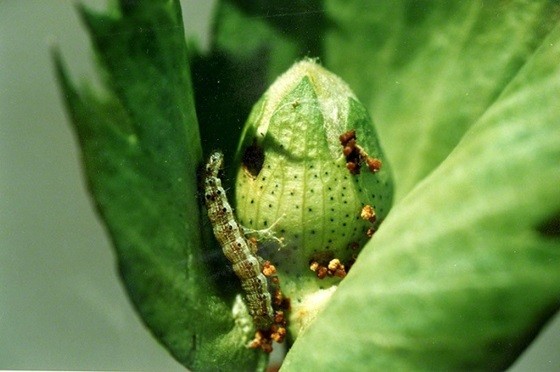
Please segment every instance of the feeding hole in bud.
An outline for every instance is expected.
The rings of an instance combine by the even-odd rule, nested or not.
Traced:
[[[262,169],[264,163],[265,157],[263,148],[253,141],[253,144],[249,146],[244,150],[242,158],[242,162],[244,170],[253,178],[257,177]]]
[[[352,129],[340,135],[339,138],[340,142],[343,147],[343,153],[347,161],[346,165],[351,174],[356,175],[360,173],[361,164],[365,163],[370,171],[374,173],[378,172],[381,168],[382,164],[381,160],[376,158],[370,157],[366,151],[362,147],[357,144],[356,131]]]

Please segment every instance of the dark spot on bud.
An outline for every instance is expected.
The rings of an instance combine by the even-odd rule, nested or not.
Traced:
[[[245,170],[254,178],[256,178],[262,169],[265,159],[264,150],[254,142],[251,146],[247,147],[244,152],[242,158],[242,163]]]

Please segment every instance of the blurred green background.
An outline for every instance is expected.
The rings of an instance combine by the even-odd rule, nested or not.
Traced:
[[[104,230],[92,206],[82,176],[78,148],[66,116],[54,76],[49,50],[53,42],[59,46],[74,78],[94,76],[94,65],[88,37],[80,23],[73,1],[26,0],[0,0],[0,369],[183,370],[144,328],[129,302],[117,274],[114,255]],[[560,370],[560,316],[557,316],[511,370]],[[186,31],[203,47],[208,45],[211,11],[215,1],[191,0],[182,2]],[[85,1],[92,8],[103,8],[105,0]]]

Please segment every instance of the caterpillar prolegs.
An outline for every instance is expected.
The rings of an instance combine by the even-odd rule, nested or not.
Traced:
[[[223,154],[215,151],[210,157],[205,167],[204,182],[204,197],[209,218],[213,227],[214,234],[222,248],[225,255],[232,265],[235,273],[241,281],[242,288],[245,292],[249,311],[257,328],[263,330],[269,329],[274,322],[274,314],[267,279],[262,272],[262,266],[256,254],[256,245],[246,239],[241,226],[237,223],[218,174],[223,165]]]

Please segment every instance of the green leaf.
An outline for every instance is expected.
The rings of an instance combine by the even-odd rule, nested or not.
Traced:
[[[539,328],[560,306],[560,193],[560,113],[557,103],[560,96],[560,27],[556,27],[501,95],[469,130],[446,160],[426,179],[415,187],[393,210],[370,244],[364,250],[327,309],[307,333],[298,338],[285,363],[285,370],[301,370],[335,365],[342,370],[355,368],[356,364],[391,370],[469,370],[506,368],[530,341]]]
[[[239,288],[224,283],[233,282],[231,273],[224,270],[225,260],[212,240],[203,241],[205,231],[197,194],[197,171],[202,155],[179,2],[162,0],[147,2],[123,1],[108,14],[98,14],[81,7],[80,12],[91,35],[105,78],[105,93],[95,93],[87,86],[79,89],[74,86],[64,69],[60,57],[55,55],[58,76],[81,148],[87,182],[97,208],[108,230],[116,249],[120,273],[133,303],[151,331],[182,364],[196,370],[230,370],[232,365],[242,369],[262,368],[267,359],[262,353],[247,349],[246,344],[250,337],[242,325],[242,317],[233,315],[234,296]]]
[[[326,34],[324,59],[326,66],[345,79],[370,110],[394,169],[397,188],[397,200],[405,195],[440,163],[458,143],[465,132],[494,102],[508,83],[524,65],[558,19],[559,3],[550,1],[485,2],[481,1],[456,2],[438,1],[358,1],[330,0],[324,4],[333,26]]]
[[[560,305],[560,167],[560,109],[557,103],[560,96],[559,3],[552,1],[485,2],[325,0],[304,10],[278,6],[277,2],[221,1],[211,56],[220,55],[222,81],[235,76],[227,94],[240,97],[259,96],[275,71],[285,62],[281,72],[301,56],[320,57],[325,67],[344,78],[370,110],[383,147],[394,171],[397,202],[378,232],[359,258],[322,315],[295,343],[283,366],[297,370],[326,368],[349,369],[473,369],[504,368],[511,364]],[[319,30],[311,40],[298,41],[308,28]],[[232,74],[239,71],[256,71],[252,74]]]

